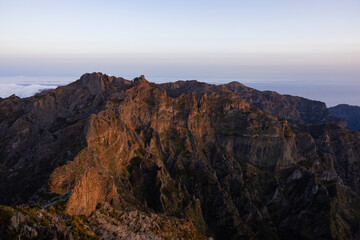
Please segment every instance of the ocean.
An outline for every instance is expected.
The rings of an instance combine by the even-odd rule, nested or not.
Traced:
[[[360,81],[343,82],[327,81],[285,81],[259,80],[224,79],[202,78],[198,81],[201,81],[216,84],[221,84],[233,81],[238,81],[247,86],[264,91],[266,90],[275,91],[281,94],[286,94],[308,98],[314,100],[318,100],[326,103],[328,107],[334,106],[340,104],[360,105]],[[31,96],[42,90],[55,88],[59,86],[68,84],[73,81],[77,80],[80,77],[32,77],[22,76],[20,77],[0,77],[0,97],[4,98],[14,94],[22,98]],[[149,77],[148,80],[154,82],[159,83],[171,81],[175,81],[181,79],[185,80],[189,78],[163,78]]]

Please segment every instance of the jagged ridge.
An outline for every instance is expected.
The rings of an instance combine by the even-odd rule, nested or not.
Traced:
[[[312,239],[323,238],[349,238],[358,236],[359,216],[357,177],[359,173],[359,134],[345,129],[327,121],[336,119],[330,116],[325,104],[300,98],[253,90],[237,83],[216,86],[194,81],[169,83],[159,85],[147,82],[143,76],[130,81],[97,73],[83,75],[78,81],[45,94],[25,99],[11,97],[0,102],[1,162],[1,194],[3,203],[37,202],[47,206],[56,204],[43,198],[49,191],[64,196],[64,211],[69,214],[95,217],[96,205],[106,203],[117,209],[138,210],[145,212],[153,212],[191,221],[200,234],[222,239],[253,238],[286,238],[291,235]],[[308,126],[303,124],[322,124]]]

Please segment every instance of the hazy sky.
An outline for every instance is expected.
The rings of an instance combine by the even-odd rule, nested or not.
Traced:
[[[105,0],[39,1],[0,0],[0,76],[78,76],[85,72],[99,71],[118,76],[136,76],[142,74],[152,77],[213,78],[289,80],[360,81],[360,0],[354,0],[262,0],[240,1],[182,0],[162,1],[156,0],[138,1]]]

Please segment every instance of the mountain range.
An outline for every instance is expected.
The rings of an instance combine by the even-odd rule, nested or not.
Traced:
[[[148,82],[144,76],[129,80],[99,73],[83,74],[80,79],[70,84],[26,98],[20,98],[14,95],[0,100],[0,205],[0,239],[28,238],[75,239],[290,239],[360,239],[360,217],[360,134],[355,121],[337,108],[327,108],[325,103],[269,91],[259,91],[236,82],[220,85],[215,85],[194,81],[182,81],[159,84]]]

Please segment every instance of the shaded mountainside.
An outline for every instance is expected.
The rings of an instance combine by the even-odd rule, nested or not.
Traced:
[[[347,122],[347,126],[349,129],[356,130],[360,130],[360,107],[358,106],[353,106],[345,104],[341,104],[334,107],[330,107],[329,109],[330,113],[338,117],[343,119]]]
[[[44,232],[49,236],[61,235],[66,239],[76,238],[153,239],[203,239],[207,237],[218,239],[286,239],[290,236],[297,239],[344,239],[359,238],[360,216],[359,188],[360,134],[336,125],[343,122],[329,114],[325,104],[297,97],[285,96],[272,92],[260,92],[235,82],[223,85],[212,85],[195,81],[184,81],[162,84],[149,83],[143,76],[130,81],[97,73],[83,75],[77,82],[24,100],[13,96],[0,101],[0,204],[31,204],[14,207],[0,207],[1,231],[10,237]]]
[[[176,97],[186,92],[190,91],[198,95],[206,92],[221,91],[231,91],[241,96],[246,101],[252,105],[277,117],[280,119],[285,119],[292,123],[296,123],[315,124],[332,121],[337,123],[342,126],[346,126],[344,120],[338,117],[331,115],[325,104],[325,103],[304,98],[287,95],[282,95],[272,91],[260,91],[246,86],[238,82],[233,82],[223,85],[217,85],[219,86],[193,81],[179,81],[174,83],[167,83],[161,84],[161,87],[165,89],[169,96]]]

